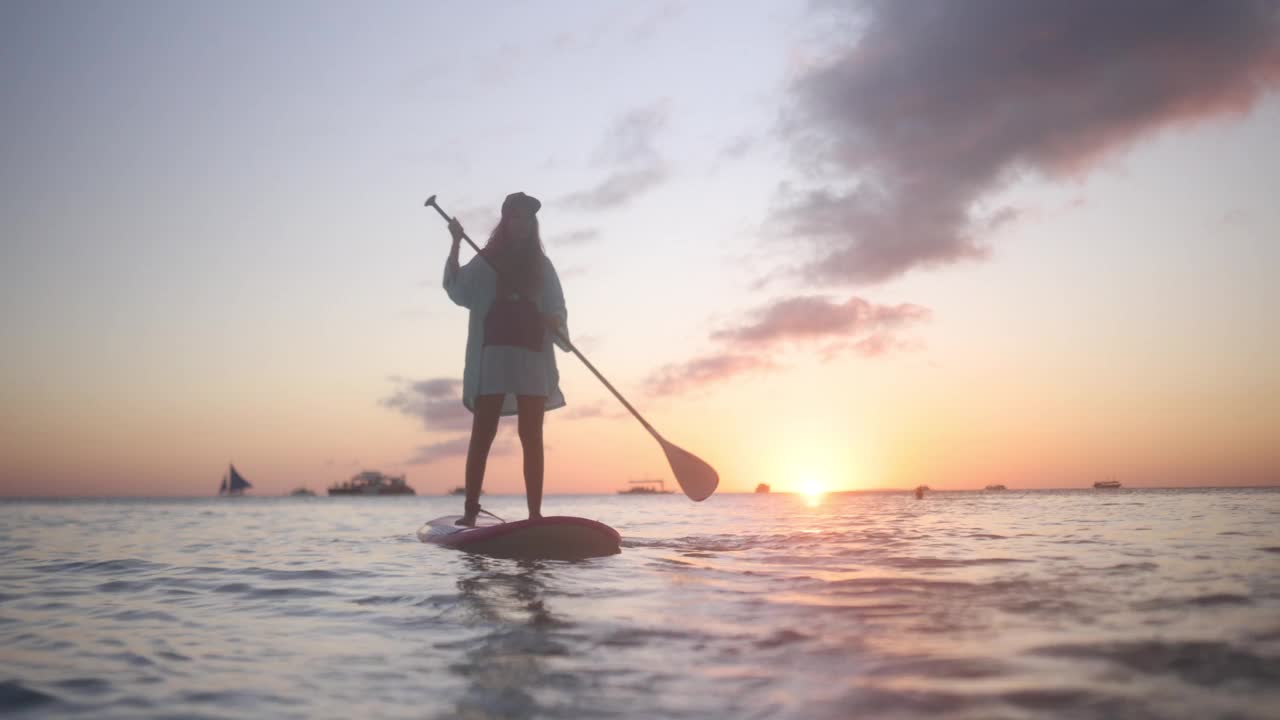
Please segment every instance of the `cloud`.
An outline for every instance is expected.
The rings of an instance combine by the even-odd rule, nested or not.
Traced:
[[[819,350],[819,355],[824,362],[828,362],[848,353],[852,353],[868,359],[883,357],[893,352],[910,352],[924,349],[923,343],[916,340],[904,340],[889,332],[880,331],[874,333],[854,342],[839,342],[828,345]]]
[[[718,159],[725,160],[736,160],[744,158],[748,155],[760,145],[760,139],[751,135],[744,134],[737,137],[722,147],[718,154]]]
[[[562,202],[566,207],[586,210],[601,210],[621,206],[645,191],[661,183],[665,178],[665,170],[657,165],[631,169],[614,171],[595,186],[587,190],[572,193],[563,197]]]
[[[800,272],[807,280],[833,284],[882,282],[914,269],[985,258],[991,229],[1014,217],[1012,209],[986,207],[995,193],[1023,174],[1052,179],[1082,175],[1102,160],[1159,131],[1249,111],[1263,95],[1280,87],[1280,4],[1248,1],[1092,0],[971,0],[967,2],[873,0],[850,7],[829,2],[818,6],[837,15],[835,26],[851,30],[829,56],[800,73],[790,88],[794,105],[782,131],[799,161],[826,185],[786,199],[772,220],[784,233],[811,241],[814,255]]]
[[[419,446],[414,453],[405,463],[415,465],[432,463],[444,459],[459,457],[466,458],[471,436],[467,435],[431,444]],[[490,457],[510,454],[515,448],[509,436],[500,434],[495,440],[490,451]]]
[[[593,160],[596,165],[607,169],[607,173],[594,187],[564,196],[560,201],[568,207],[586,210],[601,210],[620,206],[665,180],[667,175],[665,164],[655,146],[655,138],[667,125],[667,113],[663,102],[635,109],[626,113],[616,121],[594,153]]]
[[[761,346],[783,341],[805,341],[818,340],[833,335],[846,337],[874,330],[884,330],[927,319],[931,313],[927,308],[908,303],[891,306],[874,304],[860,297],[852,297],[844,303],[835,303],[822,296],[801,296],[781,299],[753,313],[754,320],[746,324],[712,333],[712,339],[743,345]]]
[[[594,159],[597,165],[608,166],[647,164],[661,160],[654,144],[655,138],[667,123],[667,114],[663,103],[656,103],[650,106],[636,108],[627,112],[617,120],[595,152]]]
[[[598,418],[609,420],[626,419],[631,416],[618,405],[608,405],[598,402],[585,405],[572,405],[562,413],[556,413],[550,416],[569,421]]]
[[[390,380],[399,386],[392,395],[379,401],[380,404],[414,418],[423,420],[425,429],[437,431],[468,431],[468,434],[417,447],[406,464],[426,464],[453,457],[465,457],[468,449],[473,416],[461,402],[462,380],[455,378],[437,378],[415,381],[393,375]],[[490,456],[510,454],[515,448],[514,434],[502,431],[507,427],[514,428],[514,418],[504,420],[491,448]]]
[[[732,353],[721,353],[702,356],[683,363],[668,365],[654,373],[646,382],[647,391],[657,395],[668,395],[680,393],[701,386],[753,371],[772,369],[776,366],[768,359],[751,355]]]
[[[589,405],[576,406],[572,406],[562,415],[563,419],[568,420],[586,419],[600,417],[605,415],[603,407],[600,403],[594,403]]]
[[[472,415],[461,402],[462,380],[455,378],[438,378],[416,381],[394,376],[390,380],[399,386],[392,395],[379,401],[381,405],[423,421],[425,428],[433,430],[470,430],[472,423]]]
[[[894,350],[919,349],[919,342],[898,339],[896,331],[906,326],[931,319],[931,310],[915,304],[879,305],[855,296],[838,303],[821,296],[797,296],[778,300],[748,313],[748,320],[738,325],[713,332],[710,338],[722,347],[719,352],[698,357],[686,362],[665,366],[651,375],[646,384],[650,392],[660,395],[675,394],[754,371],[774,370],[780,367],[773,358],[785,346],[820,345],[819,354],[825,361],[850,352],[869,358],[880,357]]]
[[[761,133],[743,133],[722,144],[714,156],[707,170],[712,173],[719,173],[734,164],[761,153],[766,147],[766,142],[771,139],[766,135]]]
[[[405,462],[409,464],[426,464],[450,457],[466,457],[469,445],[469,435],[456,438],[432,444],[419,446],[411,457]]]
[[[576,265],[571,265],[559,270],[558,273],[561,279],[568,279],[585,276],[590,272],[591,268],[583,263]],[[580,339],[574,343],[582,348]]]
[[[671,24],[674,20],[684,13],[687,7],[687,3],[674,0],[670,0],[660,5],[652,4],[639,4],[634,7],[644,8],[644,13],[630,28],[629,35],[632,40],[638,42],[646,42],[653,39],[660,29]]]
[[[556,237],[553,243],[558,246],[572,246],[588,244],[597,241],[601,236],[601,230],[594,228],[584,228]]]
[[[673,0],[662,4],[650,3],[639,3],[625,4],[614,7],[599,6],[603,11],[598,18],[584,26],[560,32],[553,36],[547,46],[549,52],[571,53],[584,51],[604,45],[616,45],[620,42],[642,45],[650,42],[684,13],[689,3],[682,0]]]

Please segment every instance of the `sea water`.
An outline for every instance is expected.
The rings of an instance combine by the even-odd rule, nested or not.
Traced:
[[[415,529],[432,517],[459,511],[460,498],[257,498],[165,500],[7,501],[0,507],[0,714],[22,717],[750,718],[955,717],[988,718],[1280,718],[1280,491],[1267,489],[936,492],[919,501],[909,494],[719,495],[697,505],[680,496],[548,496],[545,513],[592,517],[618,528],[624,539],[621,555],[578,562],[523,562],[489,559],[417,542]],[[500,515],[523,517],[523,497],[486,497],[486,505]]]

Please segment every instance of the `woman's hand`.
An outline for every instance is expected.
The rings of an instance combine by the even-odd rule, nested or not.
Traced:
[[[448,226],[449,231],[452,237],[452,241],[455,246],[459,244],[463,238],[464,232],[463,228],[459,221],[455,217],[450,219]]]
[[[544,324],[551,333],[554,344],[559,347],[565,352],[571,352],[572,346],[568,337],[568,331],[566,325],[558,315],[547,313],[542,313]]]

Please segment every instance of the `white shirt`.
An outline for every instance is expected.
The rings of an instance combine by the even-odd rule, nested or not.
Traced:
[[[546,395],[545,410],[556,409],[566,404],[558,383],[559,377],[552,345],[557,345],[569,352],[566,306],[558,276],[550,259],[543,256],[543,279],[541,291],[536,300],[539,312],[555,317],[563,341],[552,332],[547,332],[541,352],[534,352],[520,348],[483,346],[485,318],[496,297],[497,274],[486,260],[477,255],[461,268],[451,257],[444,267],[443,286],[452,302],[470,310],[463,381],[463,404],[474,412],[476,395],[501,392],[505,395],[501,415],[517,414],[517,394]]]

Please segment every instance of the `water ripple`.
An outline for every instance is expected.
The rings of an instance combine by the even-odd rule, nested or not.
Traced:
[[[498,561],[422,545],[412,533],[424,520],[454,508],[447,497],[384,502],[268,499],[0,502],[0,609],[0,714],[101,717],[769,718],[823,720],[852,717],[1071,718],[1270,717],[1280,698],[1280,532],[1274,528],[1280,492],[1224,491],[1128,491],[1104,497],[1092,492],[935,493],[922,502],[903,494],[832,495],[811,506],[791,496],[719,496],[697,506],[680,498],[547,497],[555,512],[599,518],[624,534],[622,555],[574,563]],[[519,516],[524,498],[494,496],[494,511]]]

